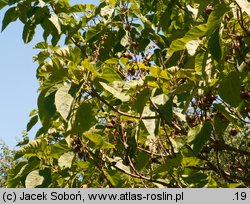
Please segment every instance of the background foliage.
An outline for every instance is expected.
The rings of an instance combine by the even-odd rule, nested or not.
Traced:
[[[39,121],[43,124],[32,141],[26,138],[18,144],[19,148],[14,159],[22,158],[8,172],[7,187],[238,187],[250,187],[250,82],[250,3],[246,0],[178,0],[174,1],[162,0],[102,0],[99,5],[87,4],[71,5],[68,0],[0,0],[0,8],[9,7],[5,14],[2,26],[2,31],[12,22],[19,20],[24,24],[22,36],[24,42],[28,43],[33,39],[37,26],[42,27],[44,41],[37,43],[35,47],[39,52],[33,59],[38,63],[37,78],[40,84],[38,102],[38,108],[30,113],[30,121],[27,125],[27,132]]]
[[[14,163],[14,156],[15,152],[14,151],[9,149],[7,145],[2,141],[0,139],[0,188],[5,187],[6,187],[7,178],[8,176],[8,172],[11,167],[13,167]]]

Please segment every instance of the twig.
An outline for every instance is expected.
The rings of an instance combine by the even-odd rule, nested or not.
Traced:
[[[248,30],[245,28],[243,20],[243,14],[241,8],[237,2],[234,3],[236,3],[238,7],[237,14],[237,19],[239,24],[243,30],[244,31],[249,35],[250,34]]]
[[[83,47],[78,44],[72,36],[71,38],[70,38],[74,45],[78,47],[81,51],[84,56],[84,57],[88,58],[88,57],[85,50],[84,51]]]

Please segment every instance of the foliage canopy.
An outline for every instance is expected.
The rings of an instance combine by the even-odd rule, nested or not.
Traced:
[[[42,28],[44,41],[37,43],[34,48],[40,51],[33,59],[38,63],[37,78],[40,84],[38,102],[38,109],[30,113],[31,118],[27,126],[27,132],[40,120],[42,126],[32,141],[26,140],[18,144],[20,148],[14,158],[24,158],[9,171],[8,180],[8,187],[238,187],[250,187],[250,18],[250,3],[246,0],[178,0],[174,1],[162,0],[102,0],[99,5],[87,4],[71,5],[68,0],[0,0],[0,9],[8,5],[2,24],[2,31],[12,22],[19,20],[24,24],[22,36],[24,42],[28,43],[33,39],[38,25]]]

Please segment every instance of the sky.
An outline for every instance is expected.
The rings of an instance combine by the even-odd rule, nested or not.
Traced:
[[[38,30],[33,40],[28,44],[24,44],[22,40],[22,35],[23,25],[19,22],[14,22],[7,27],[0,35],[0,77],[1,75],[0,84],[0,143],[2,139],[10,148],[14,148],[18,141],[22,139],[22,134],[23,130],[26,130],[26,126],[29,121],[29,114],[33,109],[37,108],[38,86],[39,85],[36,79],[36,73],[37,63],[32,62],[32,58],[38,51],[32,48],[36,43],[42,41],[42,32]],[[72,4],[81,3],[93,3],[97,4],[99,0],[91,0],[87,1],[81,0],[71,0]],[[39,127],[37,124],[27,135],[32,139]],[[2,26],[2,21],[6,8],[0,11],[0,29]]]

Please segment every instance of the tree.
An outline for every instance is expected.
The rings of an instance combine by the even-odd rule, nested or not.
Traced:
[[[2,31],[12,22],[19,20],[24,24],[22,36],[24,42],[29,43],[33,38],[37,25],[43,29],[44,42],[38,42],[34,48],[40,50],[34,60],[38,63],[37,78],[40,84],[37,110],[31,112],[31,119],[27,126],[27,132],[39,121],[43,124],[32,141],[24,140],[14,158],[25,158],[9,171],[8,180],[9,187],[156,187],[250,187],[250,105],[250,26],[250,3],[245,0],[184,0],[172,1],[162,0],[158,1],[138,0],[102,0],[99,5],[87,4],[71,5],[68,0],[1,0],[0,9],[8,5],[3,21]]]
[[[7,181],[8,171],[12,166],[13,168],[14,162],[14,151],[9,149],[9,148],[4,142],[0,140],[0,188],[7,187]]]

